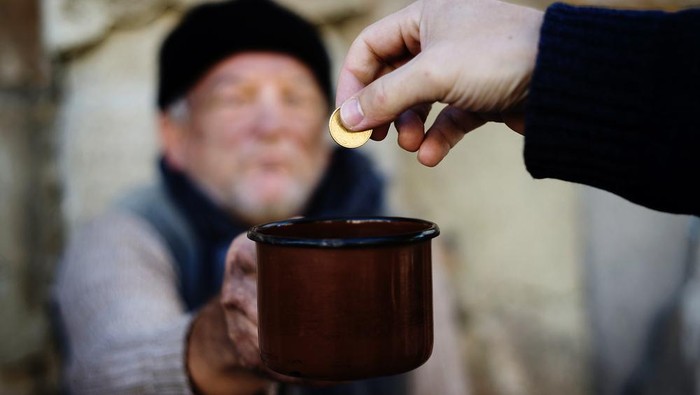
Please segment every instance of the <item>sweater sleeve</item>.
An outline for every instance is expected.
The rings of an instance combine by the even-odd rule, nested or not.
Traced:
[[[69,245],[59,267],[55,283],[54,294],[67,344],[67,385],[72,394],[191,394],[184,365],[185,340],[190,320],[177,291],[177,277],[169,256],[158,236],[140,219],[124,214],[113,213],[94,221],[79,232]]]
[[[612,192],[631,201],[653,209],[675,213],[700,215],[700,189],[697,185],[700,178],[700,129],[696,115],[700,110],[700,9],[689,9],[675,12],[619,10],[573,6],[557,3],[547,9],[541,32],[538,56],[527,105],[524,157],[527,169],[534,178],[554,178],[584,184]]]

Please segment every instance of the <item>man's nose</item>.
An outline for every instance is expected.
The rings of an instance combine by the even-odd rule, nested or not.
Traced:
[[[284,110],[281,95],[273,90],[265,90],[260,96],[256,108],[256,133],[261,136],[267,138],[276,138],[284,128],[285,120]]]

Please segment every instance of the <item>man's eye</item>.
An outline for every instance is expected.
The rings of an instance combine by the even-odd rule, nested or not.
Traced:
[[[305,105],[311,102],[311,99],[309,95],[307,95],[296,93],[293,93],[285,95],[285,102],[290,105],[299,106]]]
[[[250,100],[247,96],[239,94],[233,94],[229,95],[221,96],[216,100],[218,104],[229,106],[239,106],[244,105],[250,101]]]
[[[298,96],[294,95],[290,95],[288,96],[287,96],[285,101],[289,104],[294,104],[292,105],[301,104],[302,102],[302,98]]]

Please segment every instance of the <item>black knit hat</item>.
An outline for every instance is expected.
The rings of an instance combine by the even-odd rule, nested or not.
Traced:
[[[232,54],[243,51],[272,51],[285,53],[297,58],[312,70],[329,103],[331,103],[332,89],[330,78],[330,59],[321,37],[315,26],[297,14],[269,0],[235,0],[200,4],[188,11],[179,24],[165,39],[161,47],[159,57],[158,106],[162,111],[189,91],[209,69]]]

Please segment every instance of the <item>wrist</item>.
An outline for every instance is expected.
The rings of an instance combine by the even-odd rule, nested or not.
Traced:
[[[219,305],[218,298],[203,307],[193,320],[186,339],[186,358],[185,365],[191,389],[196,395],[250,395],[264,393],[270,388],[271,383],[252,372],[239,366],[234,350],[235,346],[228,337],[223,308]]]

